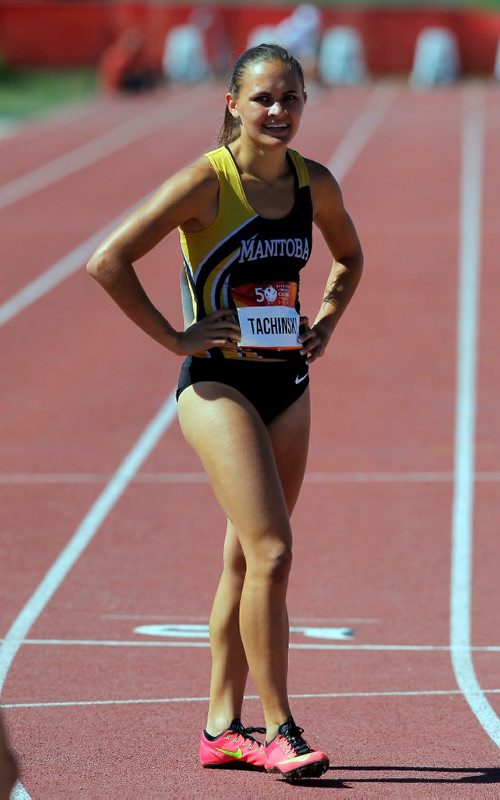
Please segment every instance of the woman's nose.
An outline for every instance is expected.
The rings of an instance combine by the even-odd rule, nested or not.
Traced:
[[[283,107],[280,101],[276,101],[269,107],[268,112],[270,114],[277,115],[283,111]]]

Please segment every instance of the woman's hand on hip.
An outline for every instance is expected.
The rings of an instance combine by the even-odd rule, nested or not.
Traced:
[[[239,326],[233,319],[235,314],[234,310],[226,309],[214,312],[198,322],[192,324],[185,330],[177,334],[178,347],[175,352],[180,355],[189,355],[216,347],[227,349],[237,350],[241,335]]]
[[[324,354],[330,337],[326,335],[320,326],[316,325],[311,328],[307,317],[301,315],[300,322],[300,331],[299,340],[302,346],[300,351],[306,358],[308,364],[312,363]]]

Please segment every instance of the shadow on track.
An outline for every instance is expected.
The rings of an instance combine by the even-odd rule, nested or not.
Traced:
[[[500,768],[465,768],[381,766],[332,766],[329,771],[339,776],[338,780],[326,777],[319,780],[306,779],[291,785],[314,787],[318,789],[349,788],[351,784],[368,783],[423,784],[479,784],[500,783]],[[369,773],[368,777],[346,777],[344,772]],[[403,773],[396,776],[392,773]],[[429,773],[424,776],[419,773]],[[382,775],[378,773],[387,773]]]

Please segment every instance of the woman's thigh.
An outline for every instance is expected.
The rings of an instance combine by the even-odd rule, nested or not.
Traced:
[[[306,469],[310,432],[310,403],[309,388],[295,402],[286,409],[267,426],[276,462],[278,473],[285,497],[289,514],[291,514],[298,498]]]
[[[310,429],[310,404],[308,391],[288,408],[267,427],[275,457],[279,477],[285,497],[289,515],[291,514],[298,498],[306,467]],[[245,560],[237,532],[230,520],[228,520],[224,547],[224,565],[243,577],[245,572]]]
[[[180,425],[187,442],[194,448],[203,463],[217,499],[236,531],[244,552],[262,542],[273,542],[279,547],[291,548],[291,535],[287,503],[281,482],[270,434],[253,405],[236,390],[226,385],[207,381],[187,387],[179,397],[178,409]]]

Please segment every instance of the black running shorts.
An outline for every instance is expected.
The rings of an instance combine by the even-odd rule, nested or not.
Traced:
[[[202,381],[218,382],[233,387],[252,403],[266,425],[291,405],[302,395],[309,383],[308,367],[304,356],[297,352],[291,357],[281,361],[257,361],[230,359],[215,359],[190,356],[183,363],[180,374],[177,392],[177,400],[185,388]]]

